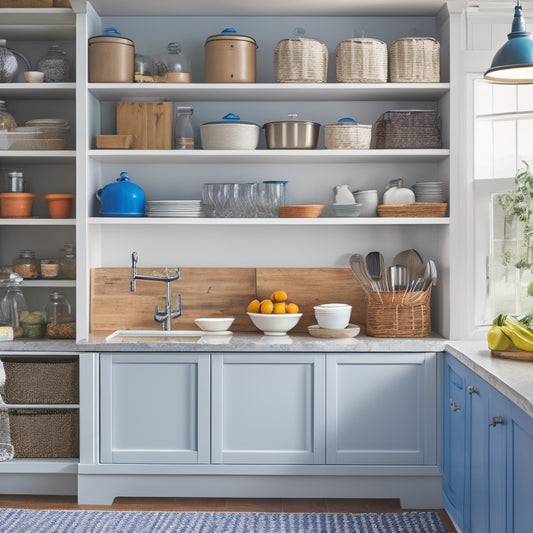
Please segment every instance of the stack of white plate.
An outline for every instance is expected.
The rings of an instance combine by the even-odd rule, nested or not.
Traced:
[[[416,182],[413,187],[415,194],[416,202],[429,203],[441,203],[445,202],[446,192],[443,183],[439,182]]]
[[[200,200],[159,200],[157,201],[147,201],[145,207],[145,215],[148,217],[205,217],[204,203]]]
[[[26,122],[25,126],[37,128],[43,132],[43,138],[52,139],[66,139],[70,128],[69,122],[61,118],[42,118],[38,119],[33,119]]]
[[[346,204],[338,203],[334,203],[333,205],[336,217],[355,217],[359,216],[361,212],[362,204],[358,203]]]

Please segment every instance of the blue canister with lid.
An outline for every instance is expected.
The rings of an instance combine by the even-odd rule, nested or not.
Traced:
[[[120,178],[98,190],[95,197],[101,201],[100,210],[100,215],[104,216],[119,217],[139,217],[144,216],[145,206],[146,201],[144,192],[142,188],[132,182],[126,172],[121,172]]]
[[[134,63],[135,49],[133,41],[125,37],[115,28],[106,28],[103,34],[92,37],[88,40],[89,46],[89,82],[94,83],[129,83],[134,81]]]
[[[220,34],[212,35],[207,38],[205,46],[205,82],[210,83],[254,83],[256,79],[256,41],[251,37],[239,34],[235,28],[225,28]]]

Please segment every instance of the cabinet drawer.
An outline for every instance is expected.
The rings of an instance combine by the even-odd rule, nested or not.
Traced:
[[[79,456],[79,414],[77,409],[8,409],[12,445],[15,451],[15,458],[75,458]]]
[[[79,400],[79,366],[77,357],[58,358],[52,357],[27,357],[6,357],[2,359],[6,376],[4,402],[10,404],[77,404]]]

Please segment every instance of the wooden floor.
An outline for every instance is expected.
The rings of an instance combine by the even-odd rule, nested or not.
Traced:
[[[256,499],[196,498],[116,498],[112,506],[77,505],[75,497],[47,496],[12,496],[0,495],[0,507],[14,508],[51,509],[73,510],[80,509],[93,509],[131,511],[209,511],[232,512],[273,512],[362,513],[402,512],[399,500],[369,499],[289,499],[282,498]],[[446,512],[442,509],[436,509],[445,528],[446,533],[457,533]]]

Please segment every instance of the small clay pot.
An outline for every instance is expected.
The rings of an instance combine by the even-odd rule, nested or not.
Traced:
[[[33,202],[36,197],[34,194],[21,192],[8,192],[4,193],[0,193],[0,208],[2,218],[26,218],[31,216]]]
[[[69,218],[72,210],[72,205],[75,194],[63,194],[59,193],[57,194],[50,194],[43,196],[47,202],[48,208],[51,218]]]

